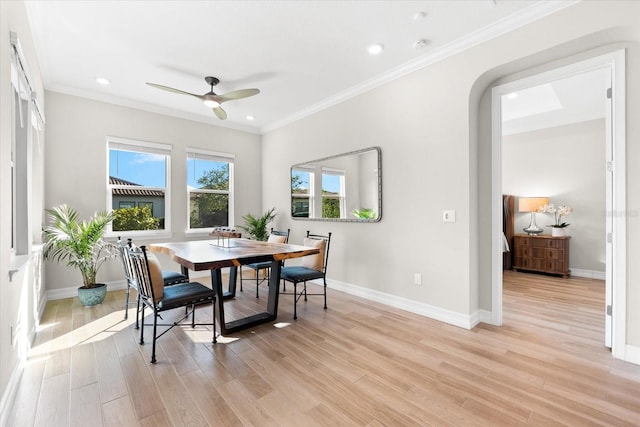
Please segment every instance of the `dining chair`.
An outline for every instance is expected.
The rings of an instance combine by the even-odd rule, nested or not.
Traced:
[[[267,261],[266,262],[250,263],[243,266],[254,270],[255,270],[256,298],[259,298],[259,285],[266,280],[267,284],[269,282],[270,274],[271,261]],[[272,227],[267,241],[273,243],[288,243],[290,228],[285,231],[274,230]],[[243,284],[244,278],[242,272],[243,265],[240,268],[240,291],[243,291]],[[261,278],[259,277],[259,273],[264,270],[267,274]]]
[[[303,246],[307,246],[314,247],[319,249],[319,253],[303,257],[301,266],[294,266],[282,267],[281,272],[281,278],[283,281],[283,290],[282,294],[294,296],[294,319],[297,319],[297,302],[304,295],[304,301],[307,301],[307,296],[316,295],[324,295],[324,309],[327,309],[326,287],[327,289],[326,275],[331,237],[332,233],[330,232],[326,235],[312,234],[308,230],[306,236],[303,242]],[[323,293],[309,293],[307,290],[306,282],[315,279],[322,279],[323,283]],[[293,283],[294,287],[293,292],[286,292],[286,281]],[[297,290],[297,286],[301,282],[304,284],[299,294]]]
[[[138,288],[126,253],[128,247],[133,247],[132,239],[128,239],[125,244],[119,236],[117,243],[125,274],[127,287],[125,294],[125,309],[124,320],[128,320],[128,313],[130,302],[130,294],[131,288],[135,289],[137,293],[136,300],[136,324],[135,328],[139,329],[139,316],[140,304]],[[189,282],[189,278],[187,276],[177,272],[169,270],[162,270],[162,275],[164,286],[169,286],[181,283]]]
[[[181,321],[191,317],[190,326],[212,326],[212,343],[217,343],[216,332],[215,310],[216,296],[216,291],[198,282],[180,283],[165,287],[159,263],[154,254],[147,251],[145,246],[137,247],[127,247],[126,254],[128,258],[126,262],[131,266],[138,289],[141,308],[142,328],[140,328],[140,345],[144,344],[144,327],[152,324],[144,324],[145,308],[152,310],[153,316],[153,335],[151,363],[156,363],[156,340],[176,326],[188,326]],[[212,323],[195,323],[195,307],[211,302],[212,312]],[[160,313],[182,307],[186,308],[185,314],[179,319],[170,323],[158,323],[158,318],[162,319]],[[157,326],[164,326],[169,327],[158,335]]]

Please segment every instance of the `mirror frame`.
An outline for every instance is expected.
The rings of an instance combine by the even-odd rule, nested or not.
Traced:
[[[290,195],[290,204],[289,211],[291,219],[299,221],[314,221],[337,222],[348,222],[371,223],[380,222],[382,218],[382,166],[381,151],[380,147],[376,146],[339,154],[319,159],[312,160],[302,163],[292,165],[290,169],[290,177],[292,176],[293,170],[306,164],[321,162],[351,155],[356,155],[375,150],[377,154],[377,170],[378,168],[377,181],[378,199],[377,208],[378,216],[374,219],[348,218],[320,218],[294,217],[291,213],[291,208],[293,201],[293,197]],[[291,193],[291,186],[288,191]]]

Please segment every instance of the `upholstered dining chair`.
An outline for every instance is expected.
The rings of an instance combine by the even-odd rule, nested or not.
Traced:
[[[243,265],[255,271],[256,298],[259,298],[259,286],[263,281],[269,282],[270,274],[271,261],[267,261],[265,262],[254,263]],[[273,243],[288,243],[290,228],[285,231],[274,230],[272,227],[267,241]],[[240,291],[243,291],[243,281],[245,280],[242,273],[243,266],[240,266]],[[266,275],[262,278],[258,277],[261,270],[266,271]]]
[[[132,239],[128,239],[125,244],[119,236],[118,238],[118,246],[121,259],[123,264],[127,286],[125,294],[125,309],[124,320],[128,320],[128,314],[130,303],[130,294],[131,288],[135,289],[137,293],[136,300],[136,324],[135,328],[139,329],[139,318],[140,302],[137,284],[133,275],[127,254],[127,247],[132,248],[133,246]],[[164,286],[169,286],[181,283],[189,282],[189,278],[187,276],[177,272],[169,270],[162,270],[162,275]]]
[[[294,319],[297,319],[297,302],[304,295],[304,301],[307,301],[307,296],[316,295],[322,295],[324,298],[324,309],[327,309],[326,287],[327,289],[326,275],[331,237],[332,233],[330,232],[326,235],[312,234],[308,230],[306,236],[303,242],[303,246],[317,247],[320,253],[302,258],[302,266],[289,266],[281,268],[281,278],[283,281],[283,290],[282,294],[294,296]],[[306,282],[315,279],[322,279],[323,283],[323,293],[309,293],[307,290]],[[286,282],[292,282],[294,286],[293,292],[286,292]],[[297,291],[298,282],[303,284],[300,292]]]
[[[216,294],[215,290],[196,282],[180,283],[165,287],[159,263],[154,254],[147,251],[145,246],[126,248],[127,262],[131,267],[138,289],[141,307],[142,328],[140,328],[140,345],[144,344],[144,327],[150,324],[144,324],[145,308],[149,308],[153,315],[153,335],[151,363],[156,363],[156,340],[176,326],[188,326],[181,321],[191,317],[190,325],[193,329],[197,325],[205,325],[212,326],[213,343],[217,343],[215,312]],[[211,302],[212,312],[212,323],[195,323],[195,307]],[[170,323],[159,324],[157,319],[162,318],[160,313],[182,307],[187,309],[184,315],[179,319]],[[165,326],[169,328],[158,334],[158,326]]]

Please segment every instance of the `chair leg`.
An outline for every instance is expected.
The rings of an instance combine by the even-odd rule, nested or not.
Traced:
[[[144,336],[143,338],[144,332],[144,318],[145,304],[142,304],[141,317],[143,325],[142,326],[140,329],[140,338],[139,343],[140,345],[144,344]]]
[[[212,302],[213,320],[213,341],[212,341],[214,344],[217,343],[216,332],[216,306],[215,308],[216,303],[216,299],[215,298]]]
[[[255,270],[256,278],[256,298],[259,298],[259,280],[259,276],[260,270],[258,269]]]
[[[327,307],[327,286],[326,279],[323,278],[324,286],[324,308],[326,311]]]
[[[307,294],[306,281],[302,282],[304,283],[304,299],[306,303],[307,300]]]
[[[239,269],[240,277],[240,290],[242,293],[243,289],[243,276],[242,267],[241,265]]]
[[[124,320],[127,320],[128,318],[129,302],[130,295],[130,291],[131,287],[129,283],[127,283],[127,287],[125,295],[125,307]]]
[[[294,286],[294,291],[293,295],[294,299],[294,320],[298,319],[297,318],[297,297],[297,282],[293,282]]]
[[[157,329],[157,320],[158,314],[154,311],[153,335],[152,348],[152,352],[151,363],[154,364],[156,363],[156,349]]]
[[[138,291],[137,290],[136,305],[136,320],[135,329],[139,329],[139,324],[140,306],[140,295]]]

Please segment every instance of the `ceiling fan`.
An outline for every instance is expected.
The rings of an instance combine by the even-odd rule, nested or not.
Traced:
[[[195,94],[181,90],[166,86],[147,82],[146,84],[153,87],[171,92],[193,96],[201,100],[208,107],[212,108],[214,113],[221,120],[225,120],[227,117],[227,113],[220,107],[223,102],[245,98],[256,95],[260,93],[259,89],[244,89],[232,91],[222,95],[219,95],[213,92],[213,87],[219,83],[219,79],[208,75],[205,80],[211,87],[210,91],[202,95]]]

